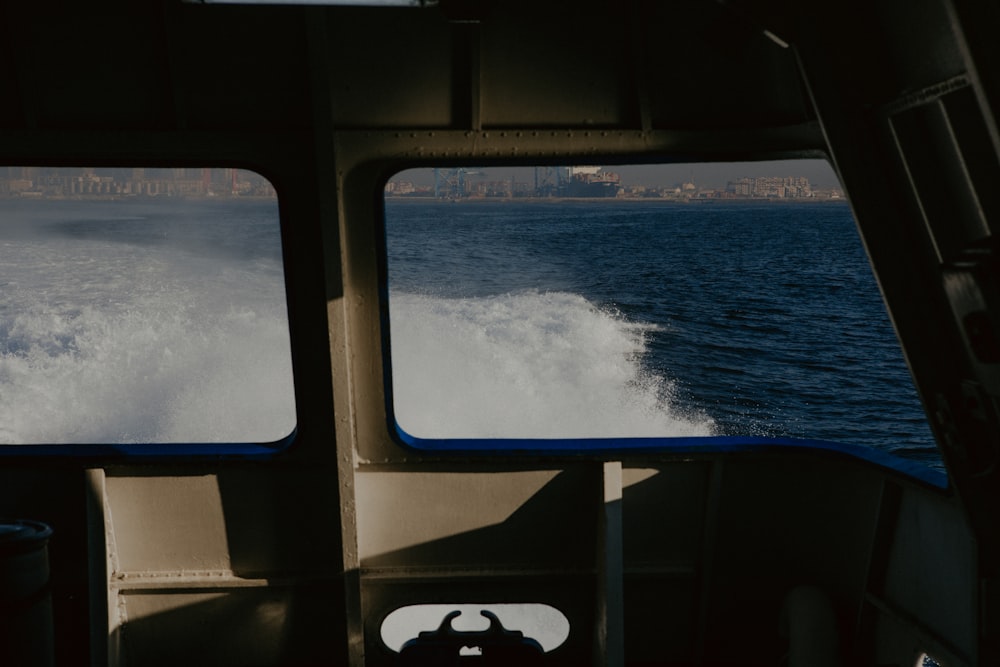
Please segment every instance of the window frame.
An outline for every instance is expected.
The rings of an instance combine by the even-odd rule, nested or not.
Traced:
[[[388,275],[389,267],[385,188],[389,180],[408,170],[443,168],[480,168],[484,166],[527,167],[539,166],[532,164],[439,163],[395,165],[377,180],[376,231],[378,286],[385,417],[385,426],[389,439],[408,454],[451,459],[468,458],[500,458],[514,461],[528,457],[562,458],[566,457],[617,460],[666,456],[683,458],[728,455],[784,455],[793,451],[806,451],[826,457],[855,459],[904,476],[934,489],[945,490],[949,488],[949,475],[917,461],[907,459],[873,447],[809,438],[729,435],[666,437],[525,438],[425,438],[410,434],[398,423],[395,414],[392,368],[389,282]],[[604,156],[602,164],[624,164]]]
[[[300,392],[300,369],[296,361],[294,332],[298,315],[292,296],[294,280],[290,271],[291,258],[297,251],[290,241],[290,231],[286,213],[292,193],[279,173],[255,161],[221,161],[196,158],[164,161],[160,159],[82,160],[20,160],[0,165],[6,167],[100,169],[205,169],[220,170],[231,169],[249,172],[267,181],[274,193],[282,267],[281,274],[289,344],[288,352],[290,365],[294,421],[289,434],[272,441],[232,441],[204,442],[193,440],[169,442],[142,442],[130,443],[96,442],[62,443],[53,442],[0,444],[0,461],[27,460],[34,462],[69,462],[82,460],[92,463],[103,461],[135,462],[229,460],[264,461],[287,455],[296,450],[305,423]]]

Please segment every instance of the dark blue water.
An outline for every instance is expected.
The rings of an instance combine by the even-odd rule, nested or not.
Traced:
[[[642,349],[628,360],[641,366],[643,377],[658,378],[662,405],[696,419],[709,418],[712,434],[813,438],[869,446],[941,467],[938,454],[846,203],[776,204],[752,203],[688,205],[658,202],[437,202],[388,200],[386,217],[393,332],[409,326],[392,311],[394,301],[407,304],[417,294],[464,307],[447,311],[450,318],[463,318],[475,302],[491,313],[476,320],[485,337],[506,318],[528,321],[541,317],[537,312],[498,314],[498,298],[555,293],[583,297],[587,306],[642,332]],[[475,351],[442,352],[437,366],[462,362],[463,355],[503,355],[485,347]],[[533,379],[516,379],[520,391],[545,389]],[[547,354],[528,366],[567,365]],[[578,347],[578,334],[566,334],[558,342]],[[549,322],[545,331],[563,331]],[[444,332],[452,325],[437,323]]]

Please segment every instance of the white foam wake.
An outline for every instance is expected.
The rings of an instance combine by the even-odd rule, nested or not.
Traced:
[[[198,264],[165,261],[136,248],[108,244],[67,253],[35,252],[27,245],[18,256],[17,284],[9,286],[0,305],[0,444],[79,443],[266,442],[286,437],[296,425],[284,298],[274,268],[227,267],[209,259]]]
[[[285,320],[266,316],[249,309],[232,309],[207,318],[178,303],[169,309],[130,310],[113,316],[88,306],[72,314],[59,314],[39,308],[17,315],[7,336],[18,348],[0,355],[0,443],[264,442],[281,439],[294,427],[294,405],[287,354],[273,353],[288,347]]]
[[[412,436],[426,438],[563,438],[700,436],[713,434],[713,420],[703,415],[682,413],[676,406],[672,381],[644,370],[645,336],[650,327],[631,323],[573,293],[532,291],[492,297],[453,299],[394,292],[390,299],[392,377],[395,416],[400,427]]]

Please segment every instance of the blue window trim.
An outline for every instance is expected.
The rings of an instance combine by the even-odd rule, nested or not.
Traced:
[[[949,488],[949,481],[946,473],[874,448],[825,440],[750,436],[721,436],[642,438],[575,438],[553,439],[511,438],[421,438],[409,434],[397,424],[394,413],[388,293],[383,229],[381,237],[379,303],[383,361],[383,382],[388,432],[393,441],[405,449],[421,455],[506,456],[594,456],[613,458],[648,455],[693,456],[701,455],[778,453],[790,450],[811,451],[859,459],[875,466],[913,479],[934,488],[944,490]]]
[[[59,444],[20,444],[0,445],[0,460],[24,458],[38,461],[45,458],[82,460],[147,460],[208,459],[215,458],[219,459],[266,460],[288,451],[297,436],[297,429],[281,440],[268,443],[133,443],[123,444],[101,443]]]
[[[403,446],[426,455],[441,454],[488,455],[506,455],[529,454],[533,456],[554,455],[558,456],[573,455],[615,458],[654,454],[685,456],[727,454],[758,454],[786,452],[790,450],[807,450],[851,457],[906,476],[938,489],[945,489],[949,487],[947,474],[922,464],[868,447],[822,440],[749,436],[722,436],[654,438],[480,439],[426,439],[412,436],[393,424],[397,440]]]

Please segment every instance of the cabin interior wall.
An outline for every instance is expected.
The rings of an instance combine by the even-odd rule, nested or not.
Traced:
[[[95,527],[88,522],[84,473],[74,466],[39,467],[28,464],[0,465],[0,518],[28,519],[45,523],[54,530],[48,545],[49,588],[41,593],[51,600],[51,633],[47,639],[53,643],[49,656],[59,665],[86,664],[89,659],[89,565],[87,555],[88,532]],[[8,563],[5,554],[0,562],[5,568],[2,578],[3,596],[0,606],[0,638],[11,653],[0,655],[0,660],[34,659],[34,655],[24,655],[19,647],[32,645],[33,637],[17,634],[26,632],[26,625],[13,621],[21,608],[7,596],[17,588],[18,569],[6,570]]]
[[[809,456],[771,462],[730,459],[671,462],[654,459],[623,471],[624,619],[627,662],[768,664],[785,646],[777,626],[784,595],[795,586],[812,583],[827,592],[836,609],[845,647],[862,640],[853,624],[863,609],[883,655],[899,657],[903,646],[959,657],[957,664],[968,664],[976,600],[965,598],[965,615],[953,614],[974,573],[974,545],[955,505],[941,505],[941,493],[904,483],[881,578],[871,575],[881,476],[851,461],[814,460]],[[335,530],[339,509],[322,472],[290,471],[279,478],[264,470],[179,472],[117,469],[104,473],[106,519],[90,528],[105,533],[107,554],[90,553],[90,570],[106,555],[112,617],[120,623],[106,664],[169,664],[212,656],[218,664],[328,664],[338,642],[329,632],[345,623],[343,580],[328,567],[341,556]],[[376,639],[380,619],[399,606],[421,602],[545,601],[567,613],[578,644],[561,657],[586,655],[597,590],[596,550],[601,540],[589,518],[600,509],[599,468],[579,464],[571,468],[483,470],[481,465],[422,466],[422,473],[365,466],[358,472],[358,504],[367,664],[391,664],[391,657]],[[78,664],[88,642],[77,630],[93,623],[100,642],[100,619],[88,614],[88,577],[84,479],[73,471],[57,481],[50,471],[24,470],[4,481],[3,508],[51,522],[58,532],[51,545],[58,664]],[[793,537],[811,525],[808,542]],[[803,500],[789,505],[790,493]]]
[[[816,586],[829,596],[844,656],[859,657],[874,642],[885,655],[908,656],[914,647],[940,655],[969,656],[969,628],[975,628],[975,600],[968,595],[975,549],[956,504],[942,503],[942,493],[904,482],[897,489],[904,510],[888,522],[880,522],[884,478],[855,463],[804,456],[758,461],[729,458],[671,462],[656,459],[624,470],[621,515],[623,625],[626,664],[773,664],[788,648],[778,626],[786,596],[800,586]],[[560,472],[526,469],[485,471],[477,464],[439,466],[429,462],[415,468],[362,465],[358,473],[358,525],[367,664],[391,664],[392,654],[379,641],[379,624],[392,610],[416,603],[541,602],[562,610],[571,621],[571,643],[553,655],[558,664],[577,664],[586,651],[601,579],[597,556],[601,544],[611,538],[592,532],[600,487],[596,466],[580,466]],[[950,570],[932,582],[928,572]],[[879,555],[886,540],[895,546]],[[902,626],[891,635],[884,628]]]
[[[999,163],[992,77],[979,78],[978,71],[991,68],[990,49],[983,40],[988,22],[971,21],[976,3],[931,1],[916,3],[889,2],[845,7],[819,21],[811,9],[803,13],[797,47],[821,123],[898,332],[966,515],[953,517],[953,521],[968,520],[976,538],[974,574],[958,577],[953,586],[976,584],[981,592],[994,589],[1000,557],[1000,536],[993,518],[1000,507],[997,460],[998,425],[995,363],[985,347],[996,344],[992,317],[996,281],[993,189]],[[992,664],[1000,658],[995,612],[965,613],[965,628],[980,626],[977,638],[952,628],[940,652],[958,663]],[[887,637],[898,632],[899,622],[883,624],[880,631]],[[845,30],[854,35],[851,50],[840,49]],[[836,67],[831,67],[830,51],[841,52]],[[982,605],[996,604],[984,593]],[[996,17],[993,9],[978,18]],[[916,616],[928,618],[934,615],[921,611]]]
[[[273,471],[228,469],[197,474],[119,470],[106,475],[97,470],[94,485],[101,490],[105,533],[104,552],[90,555],[97,564],[104,558],[109,596],[107,625],[93,617],[94,643],[106,635],[108,664],[175,664],[179,662],[208,660],[216,664],[320,664],[337,656],[346,641],[343,571],[333,565],[342,557],[338,536],[339,504],[335,486],[328,484],[329,474],[318,471]]]
[[[500,3],[478,30],[479,79],[457,81],[455,27],[434,10],[384,16],[370,9],[304,11],[153,3],[139,10],[91,2],[61,16],[33,3],[3,3],[6,66],[0,74],[10,104],[0,105],[0,154],[8,164],[217,161],[260,166],[281,188],[300,424],[295,446],[271,461],[59,461],[40,466],[13,459],[0,468],[0,514],[36,518],[54,526],[50,550],[57,664],[216,664],[391,664],[376,632],[381,619],[397,606],[423,601],[544,600],[565,611],[574,633],[561,658],[581,664],[592,658],[596,634],[610,627],[600,589],[617,575],[624,584],[620,623],[626,663],[775,665],[785,646],[777,625],[785,595],[796,585],[817,584],[831,597],[845,645],[869,663],[910,666],[923,649],[972,665],[981,659],[977,586],[986,520],[997,515],[989,478],[957,488],[961,498],[986,498],[987,511],[969,526],[956,496],[889,476],[862,463],[802,453],[778,459],[729,456],[628,458],[622,473],[621,522],[606,521],[601,459],[434,457],[398,447],[387,426],[377,252],[381,179],[406,166],[461,162],[821,156],[828,147],[844,181],[927,405],[974,374],[966,360],[938,364],[940,350],[963,348],[958,326],[936,316],[950,308],[941,285],[925,278],[924,262],[938,262],[884,114],[901,96],[962,74],[982,40],[964,51],[935,25],[953,20],[944,3],[922,0],[919,11],[900,1],[802,11],[785,50],[724,3],[677,3],[676,12],[648,2],[648,23],[639,26],[600,5],[567,8],[574,18],[530,2]],[[466,127],[453,98],[478,92],[482,127]],[[722,87],[704,82],[749,60],[762,64]],[[610,55],[572,48],[582,39],[602,41]],[[621,543],[620,573],[600,554]],[[308,24],[325,16],[326,41],[317,41]],[[931,44],[927,59],[901,57]],[[945,457],[963,470],[957,445]],[[705,41],[715,46],[697,58],[691,55]]]

